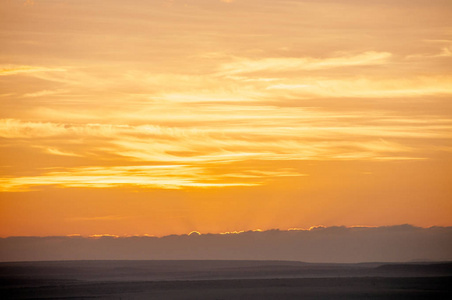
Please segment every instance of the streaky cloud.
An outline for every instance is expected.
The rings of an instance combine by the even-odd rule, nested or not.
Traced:
[[[380,64],[385,63],[388,58],[391,57],[391,53],[385,52],[368,51],[357,55],[341,56],[337,57],[321,58],[302,57],[298,58],[294,57],[282,58],[267,58],[259,60],[255,60],[244,58],[238,58],[233,62],[222,65],[220,74],[227,75],[258,72],[281,72],[288,71],[311,70],[317,70],[344,67],[353,66],[362,66]]]

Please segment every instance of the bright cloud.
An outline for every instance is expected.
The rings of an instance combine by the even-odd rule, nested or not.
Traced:
[[[299,58],[267,58],[259,60],[243,59],[238,58],[235,62],[225,64],[221,68],[222,72],[225,74],[250,73],[257,72],[282,72],[289,71],[312,70],[317,70],[343,67],[358,66],[375,65],[387,63],[387,61],[391,56],[391,54],[387,52],[372,52],[372,51],[356,55],[342,56],[322,59],[318,58],[305,57]]]

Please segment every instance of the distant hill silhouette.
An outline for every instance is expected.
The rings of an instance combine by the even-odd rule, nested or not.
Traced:
[[[421,264],[418,263],[414,264],[408,263],[410,264],[388,264],[382,265],[377,267],[376,270],[381,271],[384,273],[392,273],[398,275],[408,275],[423,274],[424,276],[428,275],[433,276],[452,276],[452,262],[442,263],[429,263],[425,263]]]
[[[55,280],[62,281],[147,281],[170,280],[199,280],[250,279],[283,278],[326,278],[349,277],[421,277],[452,276],[452,263],[416,264],[383,264],[379,263],[365,264],[320,264],[291,261],[239,261],[193,260],[163,260],[137,261],[123,260],[121,261],[60,261],[26,262],[12,262],[0,263],[0,282],[7,284],[25,282],[29,284]]]

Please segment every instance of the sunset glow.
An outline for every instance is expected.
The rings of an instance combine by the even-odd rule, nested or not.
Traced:
[[[444,0],[395,1],[189,0],[122,1],[116,0],[4,0],[0,5],[0,141],[0,236],[43,236],[79,234],[86,237],[212,233],[237,234],[256,229],[306,230],[312,226],[382,226],[400,224],[452,226],[452,2]]]

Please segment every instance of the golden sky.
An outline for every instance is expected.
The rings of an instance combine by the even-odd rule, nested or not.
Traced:
[[[154,235],[180,234],[195,231],[216,233],[240,230],[306,228],[317,225],[374,226],[410,223],[417,226],[452,225],[452,3],[448,0],[391,0],[372,1],[350,0],[152,0],[3,0],[0,4],[0,236],[26,235],[37,236],[77,234]]]

